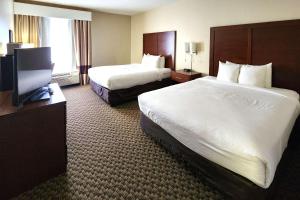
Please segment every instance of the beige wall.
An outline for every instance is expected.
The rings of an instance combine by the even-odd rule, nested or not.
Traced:
[[[300,19],[300,0],[212,0],[178,0],[178,1],[142,14],[133,16],[131,22],[131,62],[140,62],[142,55],[142,34],[146,32],[152,32],[173,30],[177,30],[177,55],[176,64],[178,69],[190,66],[188,56],[185,63],[184,42],[192,41],[201,43],[201,50],[199,54],[194,57],[194,65],[196,70],[201,72],[208,73],[209,67],[209,47],[210,27],[217,26],[270,21],[294,19]]]
[[[8,32],[9,29],[13,29],[13,0],[0,0],[0,42],[5,43],[7,43],[9,39]]]
[[[92,62],[93,66],[109,65],[126,64],[130,63],[131,38],[131,18],[130,16],[110,14],[106,13],[94,12],[92,14]]]

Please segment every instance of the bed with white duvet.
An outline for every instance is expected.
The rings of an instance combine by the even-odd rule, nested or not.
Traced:
[[[213,77],[207,77],[194,80],[189,82],[168,87],[143,94],[138,97],[139,106],[142,113],[166,131],[185,146],[202,156],[248,179],[257,185],[263,188],[268,188],[272,182],[278,164],[287,145],[290,134],[294,124],[300,112],[299,95],[295,92],[290,90],[275,88],[268,89],[242,85],[235,83],[224,82],[217,80]]]
[[[171,73],[171,68],[159,68],[149,67],[143,64],[129,64],[127,65],[120,65],[108,66],[94,67],[89,69],[88,73],[91,80],[100,85],[108,89],[113,90],[124,89],[139,85],[141,85],[152,82],[157,81],[161,81],[162,79],[169,78]]]

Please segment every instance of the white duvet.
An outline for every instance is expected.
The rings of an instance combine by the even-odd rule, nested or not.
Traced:
[[[89,78],[96,83],[111,90],[123,89],[152,82],[157,81],[170,77],[171,71],[169,68],[153,68],[145,66],[141,64],[131,64],[127,65],[120,65],[108,66],[94,67],[89,69],[88,72]]]
[[[249,87],[231,83],[227,83],[208,78],[201,78],[189,82],[145,93],[138,97],[140,110],[147,116],[179,141],[192,150],[206,158],[226,168],[247,178],[261,187],[268,188],[272,181],[278,164],[287,145],[289,136],[300,111],[299,99],[299,95],[295,92],[289,90],[271,89],[266,89],[254,87]]]

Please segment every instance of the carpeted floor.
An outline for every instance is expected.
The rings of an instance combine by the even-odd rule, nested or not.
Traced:
[[[83,87],[74,87],[63,90],[67,100],[67,134],[68,156],[68,167],[67,174],[58,177],[48,181],[21,195],[16,199],[121,199],[151,199],[155,200],[162,199],[179,200],[190,199],[225,199],[220,193],[207,185],[204,180],[192,174],[188,168],[183,163],[179,162],[152,140],[147,137],[142,131],[139,124],[139,109],[136,101],[124,104],[116,108],[112,108],[102,101],[95,93],[90,90],[89,86]],[[293,177],[294,173],[299,175],[300,173],[292,169],[300,169],[300,163],[294,163],[290,173],[286,173],[286,182],[282,184],[276,199],[281,199],[299,197],[300,185],[299,177]],[[294,187],[289,187],[291,183]]]

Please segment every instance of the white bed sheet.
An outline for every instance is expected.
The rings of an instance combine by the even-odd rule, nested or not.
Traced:
[[[250,180],[259,186],[265,188],[269,187],[273,179],[278,164],[287,145],[289,136],[300,111],[299,100],[293,96],[267,89],[246,86],[218,81],[211,78],[200,78],[189,82],[172,86],[142,94],[138,98],[140,110],[148,117],[183,144],[195,152],[208,159]]]
[[[126,65],[119,65],[109,66],[93,67],[88,70],[89,78],[96,83],[111,90],[124,89],[139,85],[143,85],[144,84],[156,81],[161,81],[162,79],[170,77],[171,73],[171,69],[167,68],[152,68],[145,66],[141,64],[130,64]]]

